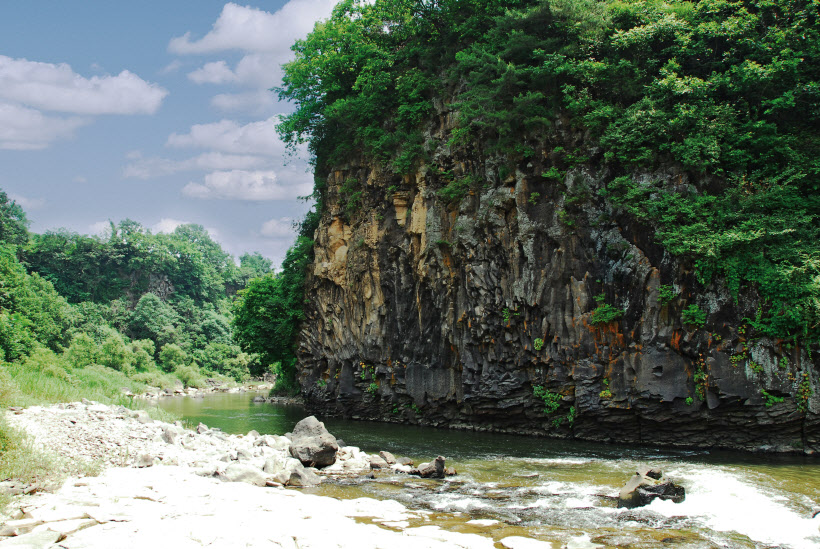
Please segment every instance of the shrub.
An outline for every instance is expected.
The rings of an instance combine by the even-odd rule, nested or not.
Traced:
[[[186,387],[194,387],[199,388],[205,386],[205,381],[198,367],[194,362],[188,365],[180,365],[176,366],[173,373]]]
[[[110,368],[127,373],[133,372],[133,355],[130,348],[125,343],[119,334],[115,334],[108,337],[103,343],[100,349],[99,358],[99,363]]]
[[[85,367],[96,363],[100,353],[100,349],[91,337],[84,333],[79,333],[74,336],[69,347],[64,353],[65,357],[72,367],[77,368]]]
[[[702,311],[696,304],[691,304],[681,312],[681,321],[685,324],[691,325],[700,328],[706,323],[706,312]]]
[[[159,363],[166,372],[173,372],[176,368],[189,364],[189,358],[186,352],[182,348],[175,344],[168,344],[163,346],[159,357]]]

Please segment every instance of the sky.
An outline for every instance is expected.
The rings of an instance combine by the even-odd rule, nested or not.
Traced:
[[[208,0],[141,0],[137,2],[27,0],[0,5],[0,188],[25,209],[34,233],[63,228],[83,234],[103,234],[110,221],[133,219],[155,232],[170,232],[180,223],[200,223],[232,256],[257,251],[279,263],[294,238],[292,222],[301,218],[311,205],[297,197],[311,194],[313,179],[305,150],[290,155],[275,132],[276,117],[293,109],[268,89],[281,83],[281,64],[292,58],[291,45],[329,15],[336,0],[259,1],[249,5]]]

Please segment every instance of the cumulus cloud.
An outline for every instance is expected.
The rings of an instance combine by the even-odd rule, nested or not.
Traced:
[[[113,114],[152,114],[157,111],[168,92],[159,86],[145,81],[136,75],[126,70],[115,76],[96,76],[86,78],[74,72],[68,64],[52,64],[12,58],[0,55],[0,99],[38,109],[88,115]]]
[[[34,150],[46,148],[55,140],[72,137],[76,129],[90,122],[90,120],[80,117],[60,117],[48,116],[37,110],[18,105],[0,102],[0,149],[25,150]]]
[[[232,120],[223,120],[214,123],[193,125],[187,134],[171,134],[166,142],[168,146],[178,148],[195,148],[212,149],[227,153],[248,154],[258,154],[272,156],[285,154],[285,145],[277,136],[275,127],[280,118],[275,116],[262,121],[254,122],[242,125]]]
[[[189,73],[187,78],[199,84],[231,84],[254,90],[250,93],[220,94],[212,98],[212,105],[220,110],[255,114],[272,113],[277,99],[268,89],[279,84],[282,76],[280,65],[292,58],[291,45],[311,31],[316,21],[329,17],[337,0],[291,0],[275,13],[232,3],[226,4],[210,31],[203,37],[196,39],[190,33],[171,39],[168,50],[176,54],[206,54],[237,50],[245,54],[233,68],[224,60],[212,61]]]
[[[176,54],[196,54],[211,53],[230,50],[240,50],[254,52],[288,51],[294,40],[310,31],[317,20],[328,17],[337,0],[291,0],[274,14],[257,9],[232,3],[227,3],[210,31],[200,39],[193,40],[190,32],[171,40],[168,47],[169,51]]]
[[[123,177],[145,179],[188,171],[199,171],[245,169],[251,169],[263,167],[268,164],[267,159],[252,155],[235,155],[218,152],[211,152],[201,154],[195,157],[179,160],[158,157],[140,158],[131,157],[132,162],[126,165],[123,171]]]
[[[230,69],[225,61],[220,61],[207,63],[202,67],[195,70],[188,74],[188,78],[192,81],[199,84],[207,83],[216,84],[230,83],[237,79],[237,75]]]
[[[248,171],[244,170],[216,171],[205,176],[203,184],[192,182],[186,185],[182,191],[185,196],[204,199],[225,199],[251,201],[290,200],[310,193],[312,186],[308,177],[302,177],[288,183],[280,181],[280,176],[273,170]]]
[[[271,219],[262,224],[261,235],[272,238],[292,238],[295,233],[295,229],[293,226],[293,219],[289,217]]]

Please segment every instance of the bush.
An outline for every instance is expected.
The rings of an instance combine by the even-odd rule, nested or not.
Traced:
[[[99,358],[99,363],[112,369],[121,371],[127,374],[133,372],[133,355],[129,346],[125,344],[121,335],[115,334],[108,337],[103,343],[100,349]]]
[[[191,387],[200,388],[205,386],[205,381],[198,367],[195,363],[188,365],[180,365],[175,368],[173,374],[187,387]]]
[[[132,376],[133,381],[147,385],[152,387],[156,387],[162,389],[173,389],[177,384],[177,378],[170,374],[165,373],[155,368],[144,372],[140,372]]]
[[[75,335],[72,339],[71,344],[64,354],[67,361],[75,368],[82,368],[96,363],[100,354],[100,350],[92,338],[88,335],[84,333],[80,333]]]
[[[159,357],[159,363],[166,372],[172,372],[178,368],[178,367],[187,365],[190,361],[186,352],[176,344],[168,344],[163,346]]]
[[[705,324],[707,315],[706,312],[702,311],[696,304],[691,304],[681,312],[681,321],[685,324],[694,326],[699,328]]]

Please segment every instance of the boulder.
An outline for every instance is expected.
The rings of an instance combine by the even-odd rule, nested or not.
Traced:
[[[398,464],[404,465],[412,467],[414,465],[414,461],[411,459],[407,457],[399,457],[397,461]]]
[[[315,486],[321,483],[321,478],[311,470],[303,467],[293,470],[287,484],[288,486],[301,487],[308,487]]]
[[[370,465],[371,469],[385,469],[389,468],[388,462],[381,457],[377,455],[372,455],[369,457],[370,461]]]
[[[295,458],[299,459],[304,466],[324,467],[331,465],[335,462],[338,445],[334,436],[327,431],[323,423],[319,421],[312,415],[298,422],[293,430],[290,449],[290,454]]]
[[[397,461],[393,454],[389,452],[385,451],[381,451],[380,450],[379,455],[388,465],[392,465],[396,463],[397,463]]]
[[[442,456],[438,456],[434,461],[427,463],[423,463],[419,465],[418,469],[413,470],[410,474],[414,474],[423,478],[444,478],[445,474],[445,458]]]
[[[245,482],[257,486],[265,486],[267,479],[263,472],[258,468],[246,463],[236,462],[227,466],[222,476],[226,480],[232,482]]]
[[[253,398],[252,402],[255,403],[262,403],[266,402],[266,401],[265,397],[261,396],[257,396]]]
[[[236,452],[237,454],[237,460],[243,460],[248,461],[253,459],[254,457],[252,453],[248,450],[243,448],[239,448]]]
[[[642,468],[633,475],[619,493],[618,507],[633,508],[647,505],[656,499],[670,500],[676,503],[684,502],[685,492],[684,488],[667,479],[659,469]]]
[[[169,444],[176,444],[177,439],[181,433],[180,434],[180,429],[173,425],[166,425],[163,427],[162,438],[163,441]]]
[[[196,431],[198,434],[202,434],[206,433],[209,429],[206,425],[200,422],[197,427]]]

